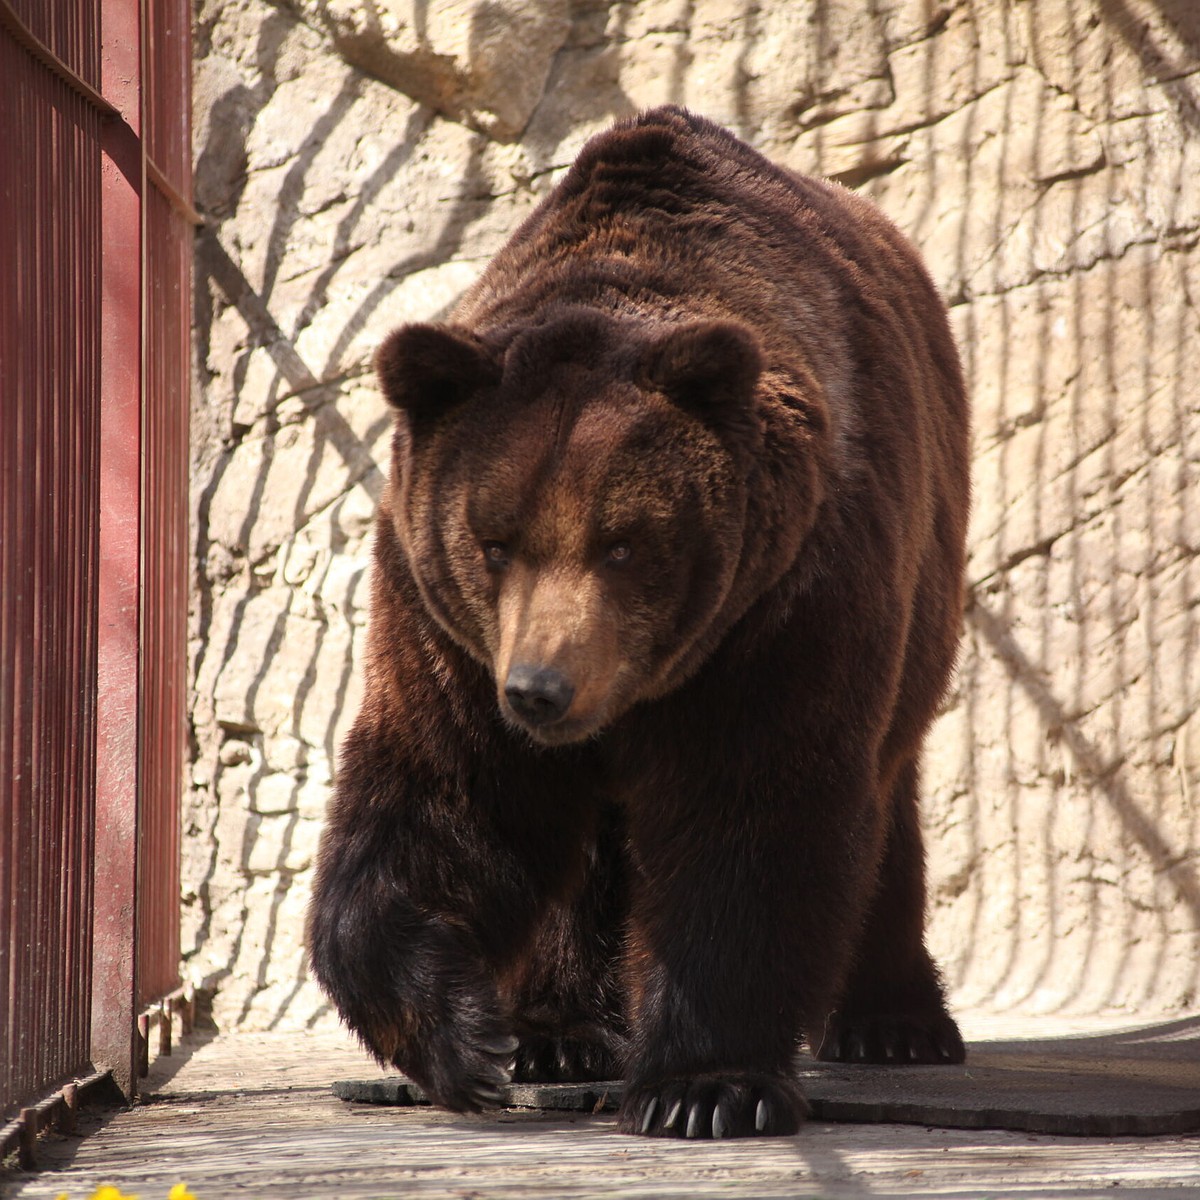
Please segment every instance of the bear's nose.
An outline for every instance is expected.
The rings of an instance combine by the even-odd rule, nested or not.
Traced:
[[[562,672],[550,667],[537,667],[521,664],[511,668],[505,684],[505,696],[515,713],[530,725],[541,726],[559,720],[567,712],[574,694],[574,686]]]

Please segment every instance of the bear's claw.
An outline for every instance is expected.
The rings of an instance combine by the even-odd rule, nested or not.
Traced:
[[[621,1072],[617,1054],[602,1042],[576,1037],[558,1037],[532,1036],[522,1039],[516,1054],[513,1077],[515,1081],[532,1083],[573,1082],[593,1082],[620,1078]]]
[[[728,1075],[713,1074],[670,1079],[654,1085],[629,1088],[618,1119],[622,1132],[651,1136],[669,1136],[698,1139],[756,1136],[786,1136],[796,1132],[809,1111],[798,1085],[788,1077],[764,1074]]]
[[[500,1056],[512,1056],[519,1046],[519,1040],[514,1035],[504,1035],[481,1042],[481,1048],[489,1054]]]
[[[517,1040],[492,1021],[473,1013],[474,1020],[445,1021],[425,1032],[407,1046],[407,1052],[395,1055],[394,1065],[414,1079],[434,1103],[455,1111],[474,1111],[503,1105],[505,1098],[505,1089],[512,1080]]]

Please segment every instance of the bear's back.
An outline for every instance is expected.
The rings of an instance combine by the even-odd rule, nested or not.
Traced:
[[[582,307],[647,324],[733,319],[753,329],[763,348],[764,365],[780,379],[780,394],[796,388],[821,393],[848,476],[883,442],[891,455],[903,440],[941,476],[940,485],[965,497],[967,485],[967,411],[959,362],[943,304],[914,247],[872,203],[833,182],[796,175],[779,167],[722,127],[675,106],[664,106],[619,124],[589,140],[565,177],[518,230],[460,304],[454,319],[500,342],[552,319],[566,308]]]

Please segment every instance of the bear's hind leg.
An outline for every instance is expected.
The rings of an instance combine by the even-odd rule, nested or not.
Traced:
[[[519,1041],[513,1075],[516,1082],[589,1082],[621,1078],[628,1037],[625,991],[621,975],[628,904],[623,825],[614,809],[605,814],[585,882],[572,902],[553,905],[539,928],[521,974],[512,985],[510,1004]]]
[[[919,825],[917,759],[912,758],[900,770],[892,793],[891,818],[876,892],[863,927],[862,936],[838,1006],[827,1018],[823,1029],[809,1030],[809,1042],[816,1057],[825,1061],[890,1064],[960,1063],[966,1054],[957,1025],[947,1010],[938,972],[924,944],[925,879],[924,856]]]

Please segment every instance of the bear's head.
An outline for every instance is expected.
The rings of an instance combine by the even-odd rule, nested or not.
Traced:
[[[380,349],[376,365],[384,393],[397,412],[391,516],[428,610],[458,643],[492,671],[504,719],[546,746],[578,741],[595,734],[641,700],[663,695],[693,673],[729,622],[723,619],[746,555],[748,485],[755,472],[764,435],[754,399],[762,365],[755,335],[727,320],[650,326],[578,309],[538,326],[488,338],[459,327],[416,324],[396,330]]]

